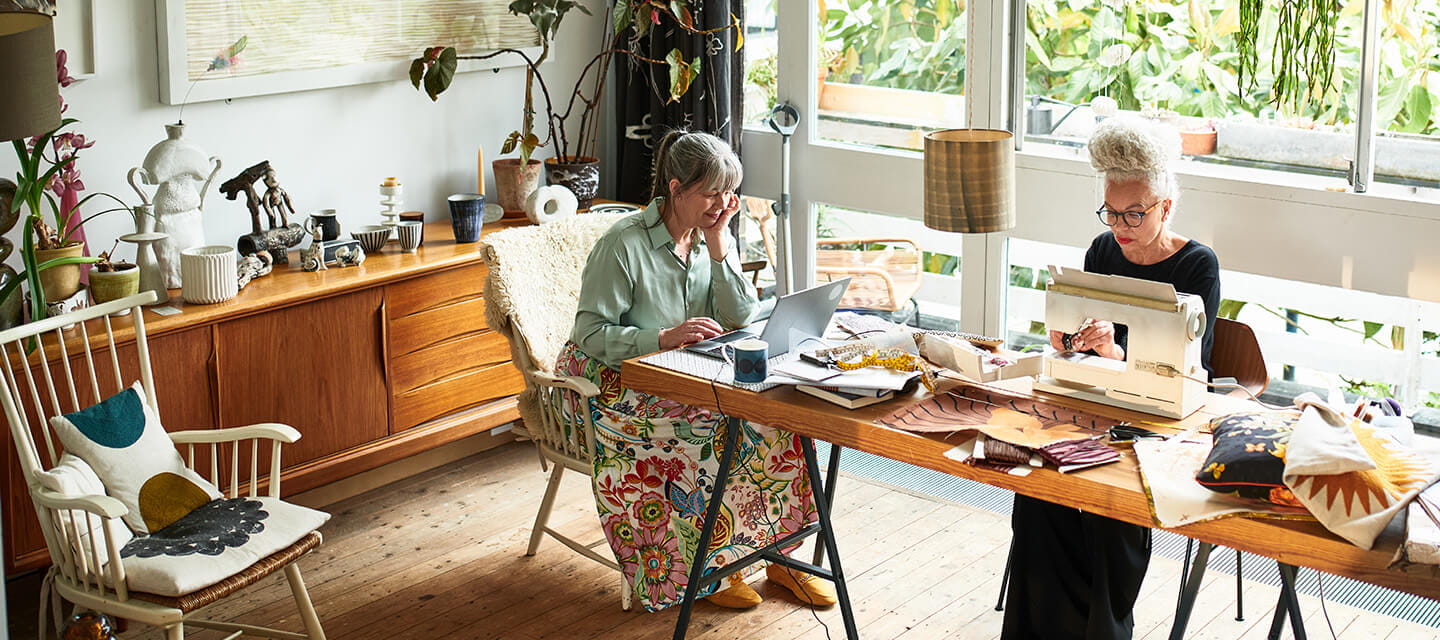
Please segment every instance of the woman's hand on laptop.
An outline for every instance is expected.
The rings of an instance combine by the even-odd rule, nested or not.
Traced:
[[[721,326],[713,319],[706,317],[696,317],[688,319],[675,327],[667,329],[662,329],[659,334],[659,345],[661,349],[670,349],[714,337],[724,332]]]

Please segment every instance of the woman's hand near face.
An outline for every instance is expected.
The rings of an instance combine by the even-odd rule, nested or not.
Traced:
[[[722,261],[728,251],[726,244],[727,236],[726,230],[730,221],[740,208],[740,199],[738,195],[732,192],[723,192],[719,196],[722,202],[721,214],[712,224],[701,228],[711,259],[717,261]]]
[[[706,317],[694,317],[686,320],[679,325],[668,329],[661,329],[659,336],[659,345],[661,349],[670,349],[714,337],[724,332],[723,328],[713,319]]]

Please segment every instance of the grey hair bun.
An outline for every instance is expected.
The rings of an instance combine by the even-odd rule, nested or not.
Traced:
[[[1181,152],[1180,136],[1174,128],[1159,122],[1134,118],[1108,118],[1098,126],[1089,143],[1091,165],[1097,172],[1127,176],[1166,174],[1170,172],[1171,162],[1180,158]]]

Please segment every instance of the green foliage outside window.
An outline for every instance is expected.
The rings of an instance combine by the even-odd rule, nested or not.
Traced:
[[[965,3],[961,0],[831,0],[821,3],[820,31],[822,39],[834,54],[821,61],[829,66],[832,80],[877,86],[961,95],[964,89],[966,28]]]
[[[1269,94],[1274,75],[1268,51],[1260,51],[1255,87],[1242,90],[1237,76],[1240,57],[1236,46],[1240,0],[1137,1],[1131,0],[1065,0],[1027,3],[1027,92],[1081,104],[1103,94],[1117,100],[1123,110],[1166,109],[1183,116],[1217,118],[1243,114],[1301,119],[1299,123],[1341,125],[1353,122],[1359,86],[1359,46],[1363,0],[1343,0],[1335,32],[1336,62],[1331,92],[1312,96],[1304,105],[1272,103]],[[826,47],[838,53],[828,62],[832,80],[854,80],[867,85],[963,95],[965,55],[965,4],[960,0],[832,0],[821,3],[821,33]],[[1388,0],[1381,9],[1377,121],[1390,131],[1427,135],[1440,135],[1440,0]],[[1268,2],[1259,27],[1259,42],[1273,42],[1278,12]]]

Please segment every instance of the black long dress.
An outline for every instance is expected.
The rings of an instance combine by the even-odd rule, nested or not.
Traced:
[[[1150,560],[1150,528],[1133,525],[1017,494],[1014,502],[1011,576],[1001,639],[1006,640],[1047,639],[1121,640],[1131,638],[1134,624],[1133,609]],[[1109,231],[1096,237],[1086,254],[1084,268],[1091,272],[1171,283],[1180,292],[1200,295],[1205,302],[1207,322],[1202,344],[1202,362],[1209,371],[1213,337],[1213,327],[1220,300],[1218,259],[1210,248],[1192,240],[1172,256],[1154,265],[1137,265],[1125,259]],[[1117,326],[1116,342],[1124,347],[1127,331]]]

